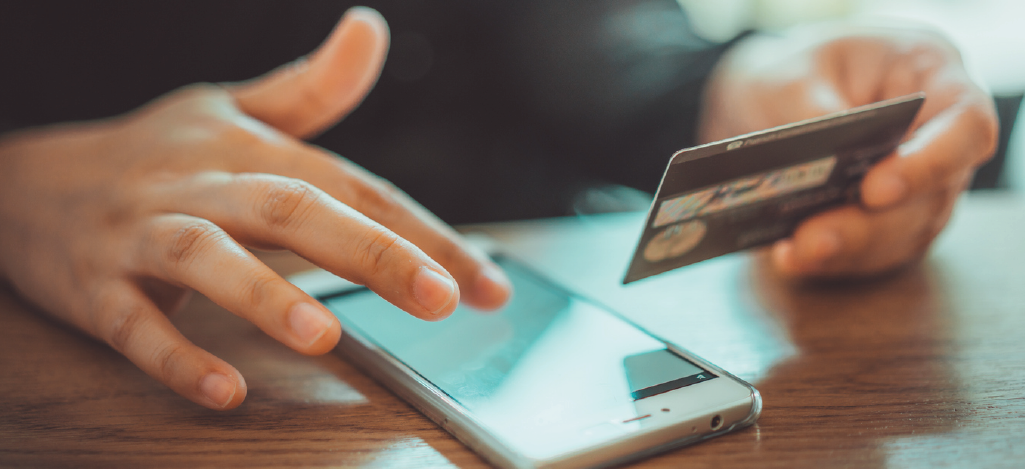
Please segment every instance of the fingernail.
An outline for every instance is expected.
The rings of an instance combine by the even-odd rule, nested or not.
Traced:
[[[416,299],[421,306],[433,315],[437,314],[442,310],[449,305],[457,291],[454,282],[445,276],[425,266],[420,268],[414,279],[413,286],[413,292]]]
[[[487,264],[480,272],[474,282],[474,296],[481,307],[490,308],[496,308],[502,306],[508,299],[511,292],[512,286],[510,281],[504,272],[497,266],[493,264]]]
[[[348,8],[344,15],[344,20],[349,21],[355,19],[359,19],[365,22],[371,22],[375,24],[380,23],[382,19],[380,13],[372,8],[364,6],[356,6]]]
[[[220,373],[214,373],[207,374],[201,381],[200,388],[205,397],[218,407],[222,408],[228,405],[231,401],[236,391],[236,385],[235,381]]]
[[[903,179],[894,175],[888,174],[886,175],[881,175],[875,179],[872,186],[866,195],[870,195],[869,200],[865,200],[868,204],[879,207],[885,207],[897,203],[906,196],[908,189],[907,185]]]
[[[333,318],[327,312],[320,308],[308,303],[299,303],[291,309],[289,316],[289,323],[295,335],[307,346],[311,345],[324,335],[333,322]]]

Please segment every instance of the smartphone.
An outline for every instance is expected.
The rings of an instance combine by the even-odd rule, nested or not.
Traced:
[[[611,466],[717,436],[753,424],[761,412],[761,398],[756,388],[676,345],[657,338],[617,314],[559,286],[507,255],[497,255],[494,260],[506,271],[515,289],[509,304],[496,312],[480,312],[460,305],[449,318],[435,323],[414,318],[368,290],[322,271],[305,272],[289,279],[336,314],[344,331],[337,351],[493,464],[510,468],[555,468]]]

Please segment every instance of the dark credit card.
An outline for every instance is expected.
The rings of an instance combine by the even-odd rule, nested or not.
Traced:
[[[860,203],[860,182],[870,167],[893,151],[902,140],[924,100],[924,93],[919,93],[679,151],[671,158],[647,217],[645,227],[623,282],[628,283],[670,270],[740,250],[769,244],[791,235],[802,219],[839,205]]]

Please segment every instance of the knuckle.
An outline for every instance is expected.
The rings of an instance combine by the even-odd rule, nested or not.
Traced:
[[[120,353],[125,354],[126,349],[131,342],[133,338],[140,330],[143,326],[145,320],[143,312],[139,310],[130,310],[124,312],[114,319],[113,323],[109,327],[109,331],[106,338],[109,345]]]
[[[183,351],[183,345],[171,342],[158,347],[154,353],[153,362],[156,366],[156,370],[159,376],[166,380],[177,374],[177,366]]]
[[[286,181],[269,183],[262,187],[260,197],[262,201],[259,205],[259,215],[265,224],[276,229],[297,229],[306,218],[305,214],[315,205],[318,195],[315,189],[303,181],[291,179]]]
[[[278,285],[278,279],[272,276],[266,275],[254,275],[246,280],[245,284],[239,293],[239,302],[247,308],[256,309],[267,302],[268,298],[272,296]]]
[[[242,155],[250,158],[260,154],[261,147],[267,144],[268,139],[253,128],[240,125],[239,120],[249,118],[233,116],[217,109],[210,109],[209,105],[194,115],[187,132],[182,132],[180,138],[189,138],[197,145],[215,148],[228,161],[235,160]]]
[[[395,234],[387,230],[379,228],[374,228],[363,238],[363,242],[359,250],[359,265],[362,275],[368,278],[377,276],[383,270],[389,254],[395,250],[398,246],[400,238]]]
[[[210,125],[215,121],[214,117],[219,114],[217,110],[225,104],[230,104],[231,100],[230,95],[222,87],[208,83],[197,83],[180,88],[162,98],[157,102],[178,108],[193,118],[204,118]]]
[[[310,86],[301,86],[299,89],[299,104],[304,111],[310,112],[316,114],[320,114],[330,109],[330,102],[325,96],[320,87]]]
[[[445,236],[437,243],[430,245],[430,257],[442,265],[455,267],[463,265],[475,265],[477,262],[464,246],[457,241]],[[478,265],[475,270],[483,267]]]
[[[202,82],[198,82],[181,87],[175,92],[184,98],[189,99],[207,99],[219,97],[227,95],[227,91],[223,88],[213,83]]]
[[[405,194],[392,183],[374,175],[362,184],[355,185],[355,197],[359,204],[360,211],[374,219],[380,219],[403,209],[400,200]]]
[[[223,89],[215,85],[208,83],[196,83],[181,87],[159,98],[156,102],[157,106],[180,106],[192,109],[199,107],[213,99],[217,99],[220,93],[224,93]]]
[[[972,130],[974,134],[980,136],[979,141],[978,155],[976,155],[975,163],[980,165],[991,158],[996,150],[999,137],[999,125],[993,109],[988,106],[972,106],[966,111],[970,120],[976,126]]]
[[[219,121],[216,125],[208,126],[214,131],[213,134],[216,140],[223,142],[233,147],[247,150],[264,143],[264,139],[251,130],[243,127],[232,121]]]
[[[166,251],[166,260],[172,265],[186,269],[191,262],[212,244],[224,236],[223,231],[212,223],[204,221],[196,221],[185,224],[171,234]]]

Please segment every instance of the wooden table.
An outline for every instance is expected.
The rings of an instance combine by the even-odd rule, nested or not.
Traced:
[[[993,466],[1020,467],[1025,461],[1025,204],[1014,197],[975,195],[964,201],[953,223],[924,264],[887,278],[853,284],[812,286],[788,283],[772,276],[755,255],[731,255],[626,287],[617,285],[641,222],[638,214],[514,223],[466,228],[491,233],[552,276],[612,306],[647,327],[752,381],[763,393],[766,408],[758,424],[741,432],[643,461],[641,467],[876,467]],[[337,356],[301,357],[199,296],[174,321],[196,343],[237,366],[249,383],[248,399],[239,409],[222,413],[202,409],[157,384],[112,350],[41,316],[7,292],[0,293],[0,467],[276,466],[479,467],[485,464],[452,437]],[[277,270],[289,274],[307,265],[289,254],[262,256]]]

